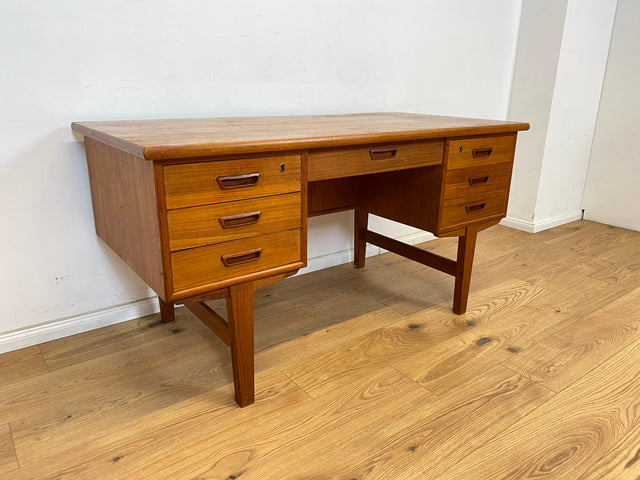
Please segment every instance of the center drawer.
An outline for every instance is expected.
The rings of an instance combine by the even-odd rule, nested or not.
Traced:
[[[285,155],[281,156],[242,159],[222,160],[166,165],[163,169],[166,204],[168,210],[273,195],[295,192],[301,191],[301,155]]]
[[[441,164],[443,160],[444,146],[444,140],[438,139],[388,144],[374,144],[370,145],[319,149],[308,151],[308,181],[322,180],[398,170]]]
[[[289,230],[301,227],[302,210],[300,193],[292,193],[283,195],[193,207],[167,211],[170,252],[234,240],[245,237],[250,237],[283,230]]]

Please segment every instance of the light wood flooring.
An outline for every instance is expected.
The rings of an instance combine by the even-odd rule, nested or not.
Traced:
[[[176,323],[162,325],[157,314],[0,356],[0,479],[35,479],[328,479],[547,479],[615,480],[640,478],[640,233],[588,222],[579,221],[533,235],[499,226],[480,233],[467,315],[457,316],[450,312],[453,278],[390,254],[369,258],[363,271],[344,265],[286,280],[256,293],[256,404],[240,410],[234,402],[229,349],[183,308],[178,309]],[[440,239],[423,245],[429,250],[453,257],[456,239]]]

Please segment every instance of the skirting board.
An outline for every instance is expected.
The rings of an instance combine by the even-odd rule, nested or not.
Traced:
[[[64,319],[0,335],[0,353],[3,353],[31,346],[107,326],[153,314],[159,312],[158,298],[154,297],[138,301]],[[308,259],[308,267],[300,270],[298,274],[302,274],[350,262],[353,260],[353,250],[352,249]],[[419,232],[398,238],[398,240],[411,244],[417,244],[436,238],[427,232]],[[375,246],[367,245],[367,256],[375,256],[385,251]]]
[[[159,312],[159,305],[156,297],[138,301],[64,319],[0,335],[0,353],[3,353],[31,346],[107,326]]]
[[[583,213],[581,209],[580,211],[573,212],[560,216],[540,221],[525,221],[509,217],[504,218],[500,223],[502,225],[524,231],[530,233],[535,233],[539,232],[574,221],[579,220],[583,218]]]

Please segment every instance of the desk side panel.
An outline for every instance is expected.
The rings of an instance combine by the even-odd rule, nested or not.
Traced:
[[[99,237],[161,297],[166,299],[163,276],[162,255],[153,167],[152,163],[89,138],[85,138],[85,143],[96,231]]]

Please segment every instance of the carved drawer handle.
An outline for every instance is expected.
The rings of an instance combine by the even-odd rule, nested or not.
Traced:
[[[486,206],[486,203],[479,203],[481,204],[470,205],[466,205],[465,208],[467,213],[470,213],[481,210]]]
[[[371,148],[369,151],[371,160],[374,160],[392,158],[396,156],[399,147],[388,147],[386,148]]]
[[[234,215],[223,216],[219,217],[219,221],[221,225],[224,229],[247,226],[255,224],[258,222],[261,215],[261,211],[256,211],[258,212],[253,212]]]
[[[474,185],[485,183],[487,183],[489,179],[489,175],[482,177],[474,177],[476,178],[469,177],[469,185],[473,186]]]
[[[255,186],[259,179],[261,173],[250,173],[252,174],[247,174],[232,176],[217,177],[217,181],[221,189],[225,190],[229,189],[245,187]]]
[[[223,255],[221,259],[225,267],[229,267],[240,264],[259,260],[262,252],[262,248],[258,248],[251,250],[237,253],[233,254]]]
[[[492,153],[492,147],[487,147],[489,148],[482,148],[474,149],[472,150],[472,154],[473,158],[477,158],[486,157],[490,156]]]

